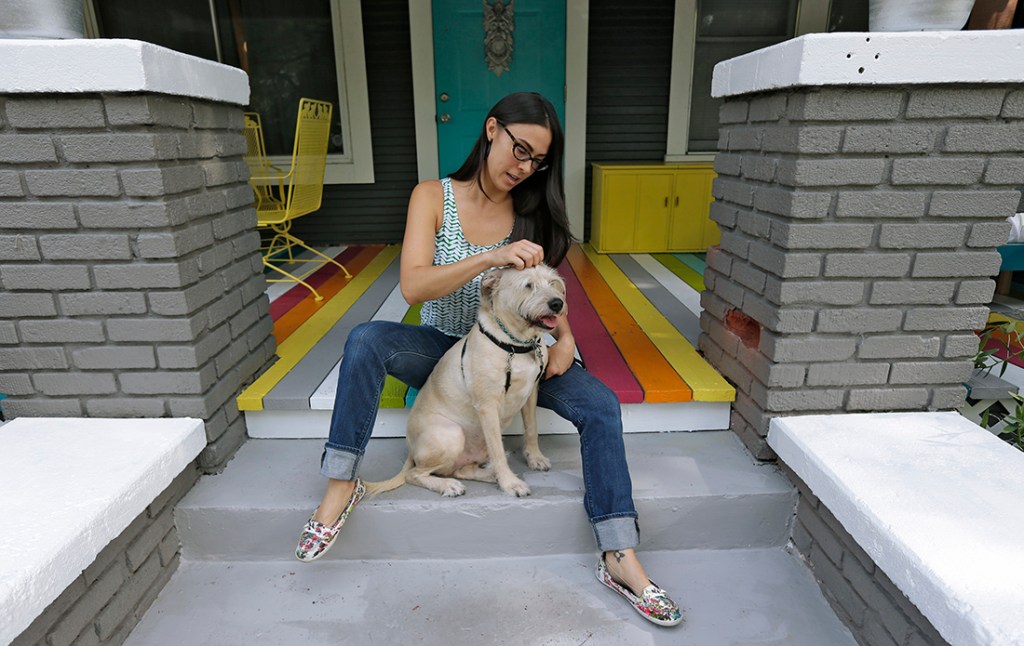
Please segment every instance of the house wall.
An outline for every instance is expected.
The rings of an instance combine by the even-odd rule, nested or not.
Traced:
[[[295,223],[296,235],[313,244],[336,244],[340,242],[400,242],[403,237],[408,197],[417,182],[411,57],[407,0],[363,1],[363,21],[374,160],[374,185],[326,185],[322,210]],[[589,19],[586,162],[597,161],[663,161],[666,149],[675,0],[644,0],[626,5],[612,0],[590,0]],[[585,192],[585,236],[589,238],[591,177],[588,169]]]
[[[296,221],[292,231],[308,243],[315,245],[374,242],[396,243],[402,241],[409,195],[417,182],[416,151],[408,6],[408,0],[363,0],[362,10],[374,164],[375,184],[338,184],[325,186],[322,210]]]
[[[675,0],[642,0],[626,3],[609,0],[591,0],[588,44],[585,212],[585,238],[590,239],[592,183],[591,162],[662,162],[665,156],[668,132],[669,102]]]

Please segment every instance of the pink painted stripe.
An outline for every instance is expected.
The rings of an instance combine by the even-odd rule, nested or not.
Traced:
[[[297,284],[272,302],[270,312],[272,320],[276,321],[293,307],[306,298],[313,298],[312,294],[305,286]],[[334,275],[340,271],[334,264],[326,263],[305,280],[315,288],[318,288]],[[335,260],[344,265],[352,260],[365,247],[357,245],[348,247],[336,256]]]
[[[644,393],[639,383],[633,375],[583,289],[567,260],[559,265],[558,269],[566,284],[569,322],[580,354],[588,370],[616,393],[621,403],[643,403]]]
[[[1004,345],[995,339],[990,339],[984,349],[987,350],[995,350],[995,356],[1001,359],[1005,359],[1012,364],[1024,368],[1024,359],[1019,352],[1008,352]],[[998,375],[998,367],[994,369]]]

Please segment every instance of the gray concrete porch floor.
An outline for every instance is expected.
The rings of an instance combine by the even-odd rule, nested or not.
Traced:
[[[665,629],[645,621],[618,596],[598,583],[593,572],[597,556],[576,554],[498,559],[293,562],[229,562],[185,561],[127,641],[127,646],[214,645],[426,645],[431,646],[530,645],[695,645],[762,645],[851,646],[856,643],[828,606],[807,567],[783,547],[758,549],[688,550],[644,553],[646,567],[683,607],[687,620],[680,626]]]

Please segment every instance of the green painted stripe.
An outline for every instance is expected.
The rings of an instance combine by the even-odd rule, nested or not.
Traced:
[[[652,254],[652,257],[681,279],[687,284],[698,292],[702,292],[705,288],[702,275],[696,272],[677,258],[677,254]]]
[[[678,253],[673,255],[680,261],[702,276],[707,266],[701,255],[690,253]]]
[[[379,404],[381,408],[402,408],[406,407],[406,397],[408,389],[407,385],[393,377],[388,375],[386,379]],[[419,324],[421,304],[417,304],[410,307],[407,311],[401,322],[408,324]]]

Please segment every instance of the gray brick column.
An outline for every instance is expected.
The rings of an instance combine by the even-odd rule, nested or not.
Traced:
[[[821,412],[955,409],[962,404],[978,341],[974,331],[985,324],[1001,258],[994,248],[1006,242],[1009,226],[1004,219],[1019,210],[1024,173],[1024,78],[1021,82],[900,84],[803,86],[728,95],[720,112],[720,135],[711,216],[722,231],[721,244],[708,251],[700,347],[707,357],[738,388],[731,426],[760,459],[774,457],[764,441],[771,416]],[[878,39],[876,60],[889,53],[884,40]]]
[[[0,91],[0,392],[10,396],[2,402],[4,416],[193,417],[204,419],[209,443],[199,462],[206,469],[220,466],[246,438],[245,422],[234,401],[241,387],[269,363],[275,350],[245,162],[241,104],[153,92],[34,93]]]

